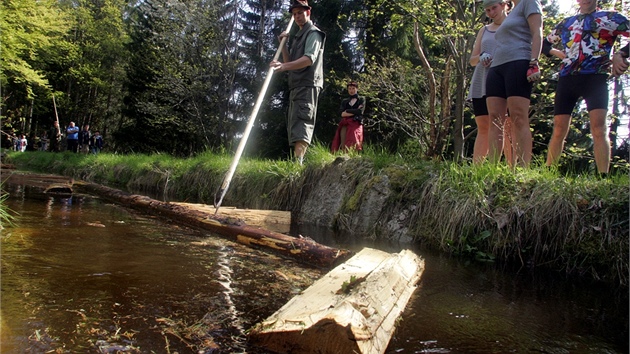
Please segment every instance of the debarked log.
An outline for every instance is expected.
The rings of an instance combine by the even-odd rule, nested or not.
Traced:
[[[248,225],[261,227],[268,230],[285,234],[290,233],[291,223],[291,214],[289,211],[269,210],[245,209],[241,209],[233,207],[221,206],[218,213],[219,214],[224,217],[236,218],[243,219]],[[214,206],[205,204],[178,202],[170,202],[173,204],[181,205],[185,207],[214,215],[216,210]]]
[[[371,354],[384,353],[395,329],[395,325],[417,285],[424,269],[424,261],[407,249],[395,255],[366,247],[346,262],[336,267],[306,290],[292,299],[269,318],[253,327],[248,334],[251,343],[276,353],[335,353],[354,353]]]
[[[332,248],[318,243],[308,238],[299,238],[248,225],[240,219],[231,217],[226,217],[203,211],[193,209],[177,203],[162,202],[145,196],[131,194],[123,191],[92,183],[82,183],[78,186],[86,191],[131,207],[170,218],[175,222],[188,226],[192,226],[211,231],[226,237],[236,242],[254,247],[258,247],[295,260],[302,263],[323,268],[330,268],[352,256],[349,250]]]

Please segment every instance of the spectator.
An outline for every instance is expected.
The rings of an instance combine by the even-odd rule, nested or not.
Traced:
[[[83,130],[79,133],[78,137],[78,141],[80,148],[81,153],[88,154],[90,151],[91,133],[89,130],[89,126],[90,125],[86,124],[83,126]]]
[[[45,131],[43,131],[41,136],[40,137],[40,142],[39,151],[46,151],[48,147],[48,133]]]
[[[566,54],[560,69],[554,104],[554,129],[549,143],[546,164],[549,166],[558,163],[571,122],[571,113],[580,97],[584,98],[589,115],[595,162],[599,173],[606,174],[609,170],[611,150],[606,119],[609,99],[609,93],[607,80],[611,72],[610,54],[618,36],[629,36],[630,21],[624,16],[614,11],[598,11],[596,0],[578,0],[580,14],[563,19],[550,33],[545,40],[552,44],[561,44]],[[623,67],[623,53],[617,53],[613,59],[615,74],[620,74],[625,71]],[[545,46],[545,54],[552,46]]]
[[[341,149],[348,151],[351,149],[362,150],[363,136],[363,126],[362,121],[365,108],[365,97],[358,95],[358,84],[353,81],[348,84],[347,89],[349,96],[341,101],[340,110],[341,120],[339,124],[332,143],[332,152],[334,153]]]
[[[469,92],[468,99],[472,101],[477,127],[477,135],[475,139],[473,154],[473,163],[481,163],[486,157],[488,153],[488,134],[490,126],[490,119],[486,102],[486,81],[487,73],[491,64],[496,46],[495,35],[496,31],[508,15],[509,6],[507,1],[499,0],[484,0],[482,4],[486,15],[492,22],[483,26],[479,31],[477,35],[469,61],[471,65],[475,67],[471,81]],[[509,162],[511,162],[511,148],[506,128],[504,130],[503,139],[503,150]]]
[[[78,138],[79,128],[75,126],[75,122],[70,122],[70,123],[66,131],[67,135],[67,151],[71,151],[75,153],[79,152],[78,151]]]
[[[18,151],[23,152],[25,152],[28,144],[28,142],[25,135],[24,134],[20,134],[18,141]]]
[[[517,164],[524,167],[529,166],[532,153],[532,136],[529,123],[529,109],[532,83],[540,78],[540,73],[538,61],[542,45],[542,7],[539,0],[513,0],[515,6],[496,32],[495,38],[497,44],[490,69],[487,76],[486,89],[488,111],[491,119],[488,136],[488,157],[490,162],[497,162],[500,158],[503,145],[502,140],[503,132],[508,110],[511,118],[511,130],[513,157]]]
[[[62,138],[62,134],[59,125],[58,121],[54,121],[53,126],[49,131],[48,135],[49,137],[49,145],[50,143],[49,151],[54,152],[59,152],[60,150],[60,143]]]
[[[97,130],[92,137],[90,143],[91,150],[93,154],[99,154],[103,147],[103,141],[102,136],[101,136],[99,131]]]

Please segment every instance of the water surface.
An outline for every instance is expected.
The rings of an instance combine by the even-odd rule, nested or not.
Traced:
[[[218,236],[154,218],[86,195],[76,195],[71,198],[47,196],[38,188],[15,184],[3,186],[11,195],[7,205],[20,214],[14,225],[2,230],[1,325],[0,351],[4,353],[49,352],[72,353],[266,353],[247,344],[245,331],[277,310],[287,301],[324,274],[320,271],[228,241]],[[558,274],[544,274],[504,269],[492,264],[471,263],[415,248],[416,253],[425,259],[425,273],[400,322],[386,353],[628,353],[628,292],[588,281],[565,278]],[[304,227],[295,231],[329,245],[357,251],[366,246],[394,252],[411,246],[356,240],[324,230]]]

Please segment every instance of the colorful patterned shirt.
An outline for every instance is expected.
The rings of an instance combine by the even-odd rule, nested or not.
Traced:
[[[614,11],[598,11],[587,14],[581,14],[566,18],[557,25],[546,38],[550,43],[555,44],[561,41],[567,57],[562,61],[560,76],[587,74],[610,74],[611,65],[610,54],[615,41],[618,36],[630,36],[629,28],[630,24],[628,18]]]

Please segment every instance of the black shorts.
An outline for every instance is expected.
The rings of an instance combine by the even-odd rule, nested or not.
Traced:
[[[555,96],[554,107],[554,115],[566,115],[571,114],[576,104],[581,96],[586,102],[587,110],[590,111],[596,109],[607,109],[609,101],[609,92],[607,82],[607,75],[595,74],[588,75],[570,75],[560,77],[558,83]]]
[[[497,97],[506,98],[516,96],[531,99],[532,83],[527,81],[527,71],[529,68],[529,60],[517,60],[500,65],[495,67],[491,67],[487,75],[486,84],[486,97]]]
[[[485,96],[481,98],[472,98],[473,111],[475,116],[480,116],[489,115],[486,102],[486,96]]]

